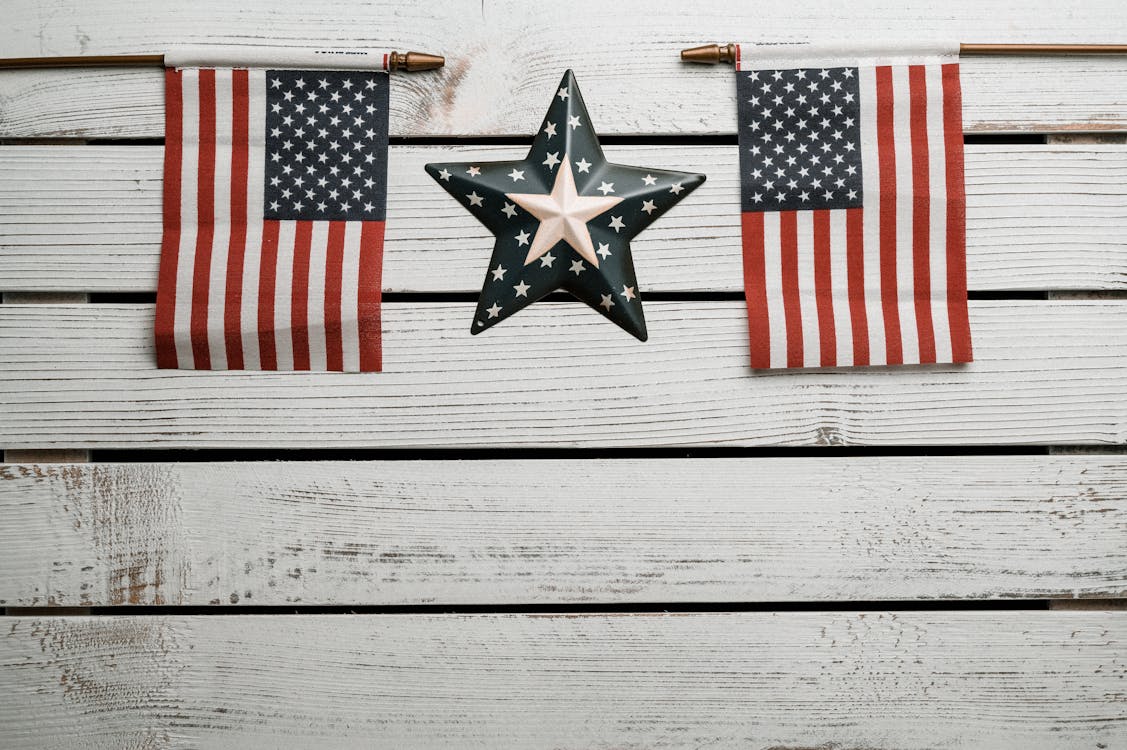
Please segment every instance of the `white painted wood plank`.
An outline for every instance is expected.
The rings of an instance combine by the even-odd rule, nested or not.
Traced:
[[[1119,747],[1127,735],[1123,688],[1127,617],[1117,612],[848,612],[648,615],[481,615],[9,618],[0,641],[0,737],[7,746],[84,748],[158,747],[267,748],[311,747],[464,748],[884,748],[900,750],[983,747],[1001,750]]]
[[[161,147],[23,146],[0,148],[0,288],[28,290],[156,291],[161,225]],[[977,146],[967,150],[968,230],[968,283],[972,290],[1025,289],[1127,289],[1127,148],[1120,146]],[[426,161],[523,158],[525,147],[396,146],[391,149],[384,291],[466,292],[480,289],[493,239],[486,229],[444,193],[422,169]],[[743,291],[735,146],[608,146],[608,156],[618,161],[708,173],[708,182],[633,243],[636,266],[645,291]]]
[[[440,73],[397,77],[392,92],[392,133],[399,135],[528,134],[540,122],[547,96],[565,68],[575,68],[597,126],[605,133],[734,133],[734,89],[730,68],[684,65],[677,56],[681,48],[711,41],[778,42],[824,41],[842,38],[880,40],[934,38],[995,42],[1119,42],[1127,22],[1127,6],[1115,0],[1090,1],[1081,13],[1052,0],[994,2],[987,13],[975,0],[948,2],[813,4],[806,6],[775,0],[744,6],[720,0],[684,4],[675,0],[606,3],[596,0],[532,7],[517,0],[446,3],[441,10],[384,0],[358,5],[347,0],[324,0],[314,5],[215,1],[150,7],[142,14],[127,2],[67,0],[9,0],[0,32],[0,47],[6,55],[102,54],[160,52],[177,43],[338,48],[413,48],[446,54],[448,66]],[[969,58],[964,63],[965,123],[970,131],[1127,130],[1126,60],[1114,57]],[[0,73],[0,137],[53,136],[98,137],[159,137],[164,134],[159,71],[101,70]]]
[[[341,605],[709,602],[1082,597],[1127,596],[1127,456],[790,457],[786,458],[426,461],[0,465],[0,606],[199,605]]]
[[[977,362],[967,366],[752,372],[748,367],[746,314],[743,302],[648,302],[649,343],[636,341],[578,302],[540,302],[485,335],[470,337],[471,303],[384,305],[384,374],[236,373],[156,370],[152,349],[152,307],[147,305],[0,306],[0,412],[0,447],[420,447],[761,445],[1123,443],[1127,437],[1127,339],[1127,303],[1116,301],[990,301],[970,305]]]

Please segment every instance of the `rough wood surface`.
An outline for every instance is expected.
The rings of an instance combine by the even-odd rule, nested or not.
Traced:
[[[971,303],[976,360],[972,365],[800,371],[751,371],[748,364],[746,311],[743,302],[650,302],[645,305],[651,340],[643,344],[626,336],[579,302],[541,302],[484,335],[470,337],[471,303],[393,303],[384,305],[384,373],[236,373],[156,370],[152,350],[151,305],[0,306],[0,400],[1,447],[410,447],[603,446],[1122,443],[1127,439],[1127,337],[1115,334],[1127,328],[1127,301],[987,301]]]
[[[0,288],[34,290],[156,291],[161,225],[161,146],[0,147]],[[968,228],[968,282],[971,290],[1127,289],[1127,147],[1111,146],[970,145],[967,150]],[[709,181],[633,243],[636,266],[645,289],[652,291],[742,291],[736,152],[735,146],[688,145],[680,146],[609,146],[607,156],[621,162],[706,172]],[[477,291],[481,286],[493,238],[473,217],[452,200],[422,171],[426,161],[522,158],[526,147],[396,146],[391,148],[387,238],[384,277],[385,291]]]
[[[1118,748],[1127,735],[1126,663],[1127,619],[1122,612],[1013,612],[792,613],[603,615],[482,615],[9,618],[0,637],[0,738],[6,745],[89,749],[131,747],[286,748],[290,747],[461,748],[855,748],[899,750],[987,747],[998,750]]]
[[[135,53],[157,53],[176,43],[343,48],[409,48],[445,54],[448,66],[437,73],[396,76],[392,92],[392,133],[398,135],[528,134],[539,122],[547,98],[565,68],[574,67],[598,127],[605,133],[733,133],[736,127],[731,67],[685,65],[677,58],[680,48],[712,41],[779,42],[825,41],[843,37],[874,40],[934,38],[995,42],[1122,42],[1127,6],[1116,0],[1097,0],[1078,10],[1052,0],[1008,0],[992,3],[987,13],[975,0],[893,4],[871,0],[830,6],[771,0],[744,5],[718,0],[691,3],[645,0],[610,3],[588,0],[541,6],[514,0],[461,0],[435,8],[385,0],[361,4],[343,0],[296,4],[211,1],[138,7],[119,0],[8,0],[0,33],[0,48],[6,56]],[[970,131],[1127,130],[1126,60],[1121,56],[965,58],[964,62],[965,124]],[[159,70],[87,69],[0,73],[0,137],[53,136],[90,137],[162,137],[162,90]]]
[[[0,606],[148,604],[343,605],[800,601],[1123,596],[1127,587],[1127,456],[826,457],[719,459],[308,462],[51,465],[0,465]]]

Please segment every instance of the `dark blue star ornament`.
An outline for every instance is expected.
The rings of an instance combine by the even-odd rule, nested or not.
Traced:
[[[620,165],[606,162],[572,71],[566,72],[528,155],[524,161],[426,164],[426,170],[497,237],[471,329],[476,335],[558,289],[566,290],[644,342],[648,336],[629,244],[630,240],[706,180],[704,175]]]

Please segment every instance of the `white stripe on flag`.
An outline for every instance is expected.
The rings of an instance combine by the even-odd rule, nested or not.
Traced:
[[[248,137],[249,141],[248,162],[247,226],[241,306],[241,327],[243,347],[244,367],[249,370],[261,368],[258,327],[259,293],[264,205],[266,84],[264,70],[250,70],[248,76]]]
[[[929,65],[924,68],[927,91],[927,112],[929,163],[929,189],[931,210],[929,232],[931,304],[937,362],[949,362],[952,357],[952,346],[947,303],[946,224],[947,219],[946,180],[946,150],[944,136],[942,65]]]
[[[919,334],[916,321],[913,292],[915,288],[913,246],[913,156],[911,145],[909,70],[906,66],[893,66],[891,70],[893,98],[892,104],[893,118],[893,137],[895,156],[896,202],[896,284],[903,362],[907,364],[920,362]]]
[[[274,333],[277,356],[277,369],[283,371],[294,370],[294,359],[292,325],[292,287],[297,221],[279,221],[280,227],[277,257],[274,305]]]
[[[866,316],[869,336],[870,365],[882,365],[887,363],[883,312],[881,301],[879,238],[880,178],[877,137],[876,101],[877,97],[875,68],[867,66],[859,68],[860,128],[863,186],[863,257]]]
[[[329,221],[313,221],[312,226],[312,237],[309,264],[307,316],[308,326],[308,340],[310,369],[314,371],[324,371],[327,366],[325,319],[325,291]]]
[[[360,244],[362,223],[358,222],[345,222],[344,227],[341,303],[341,334],[343,354],[343,370],[347,372],[358,372],[360,367],[360,348],[358,322],[359,302],[358,282],[360,270]]]
[[[848,297],[846,210],[833,210],[828,212],[830,219],[830,259],[832,283],[832,300],[835,336],[836,340],[836,357],[838,366],[850,366],[853,362],[852,325]]]
[[[820,340],[819,323],[815,292],[813,218],[815,212],[808,210],[796,211],[796,235],[798,274],[797,274],[798,288],[796,294],[799,303],[803,348],[803,364],[807,367],[820,367]]]
[[[226,369],[227,365],[224,330],[224,319],[226,283],[230,237],[232,168],[230,147],[232,142],[232,70],[219,68],[215,73],[215,118],[216,136],[214,184],[214,225],[209,274],[207,316],[207,335],[211,369],[219,370]]]
[[[199,74],[197,70],[189,69],[182,72],[182,103],[183,113],[180,230],[173,329],[178,368],[194,369],[194,358],[190,335],[190,327],[192,304],[192,292],[198,222],[197,202],[198,192],[199,134]]]
[[[764,247],[768,249],[764,254],[764,264],[767,294],[767,305],[769,329],[770,368],[787,367],[787,347],[785,315],[783,303],[783,282],[780,251],[781,243],[781,212],[774,211],[764,214]]]

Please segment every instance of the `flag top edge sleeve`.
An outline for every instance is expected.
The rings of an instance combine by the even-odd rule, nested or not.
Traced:
[[[382,50],[335,50],[301,49],[282,47],[248,47],[205,45],[188,45],[169,48],[164,54],[165,66],[171,68],[213,67],[246,68],[349,70],[382,71],[387,69],[387,53]]]
[[[739,44],[738,68],[742,69],[771,68],[864,66],[936,64],[959,61],[959,42],[945,41],[908,43],[890,42],[860,43],[842,42],[798,44]]]

